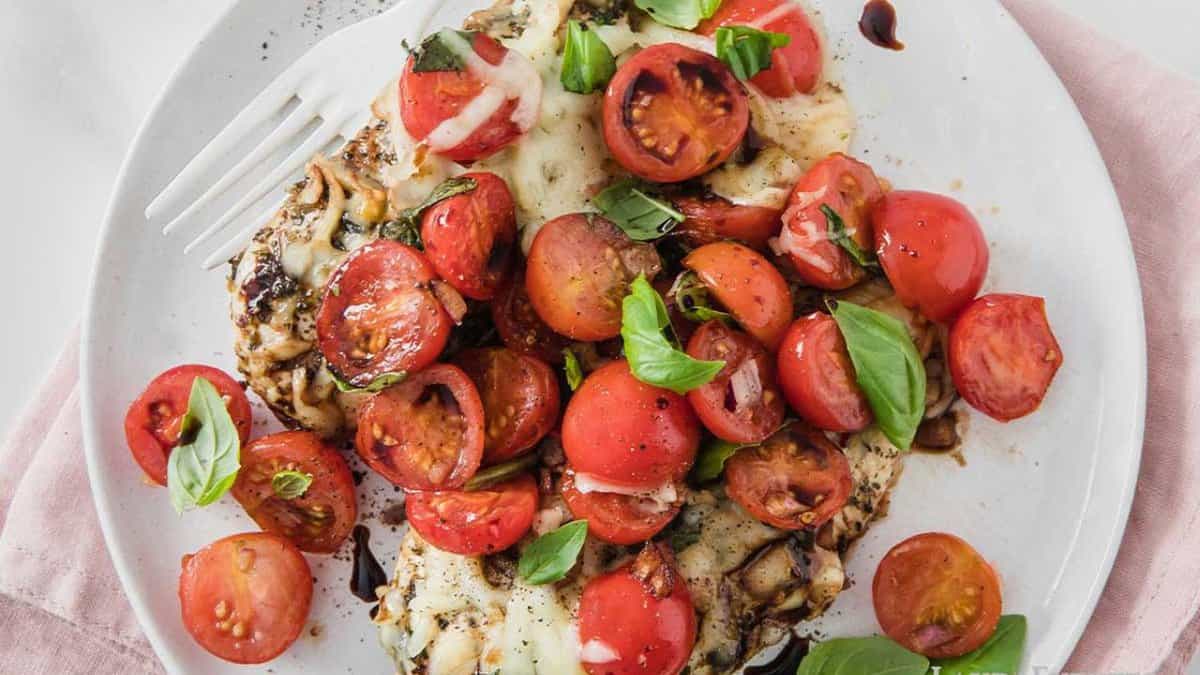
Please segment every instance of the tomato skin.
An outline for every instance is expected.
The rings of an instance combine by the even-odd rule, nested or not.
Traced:
[[[476,180],[476,186],[473,190],[444,200],[425,211],[422,217],[422,239],[425,246],[425,256],[440,276],[463,295],[478,300],[489,300],[494,297],[508,270],[517,234],[514,200],[505,182],[492,172],[465,173],[460,177]]]
[[[970,405],[997,420],[1006,422],[1028,415],[1038,408],[1063,361],[1063,354],[1049,324],[1043,298],[1013,294],[992,294],[975,299],[959,316],[950,330],[948,363],[957,390]]]
[[[653,510],[643,507],[639,497],[609,492],[581,492],[576,488],[574,470],[568,470],[562,478],[561,493],[568,508],[576,518],[588,520],[588,533],[603,541],[619,545],[632,545],[647,541],[664,529],[680,511],[680,506],[676,505],[664,510]]]
[[[873,580],[872,593],[876,616],[885,634],[906,648],[931,658],[953,658],[970,652],[982,646],[995,631],[1002,609],[1000,580],[991,565],[967,542],[951,534],[932,532],[916,535],[894,546],[879,563]],[[957,621],[950,618],[955,613],[962,618]]]
[[[497,464],[527,453],[555,426],[560,410],[560,396],[558,378],[548,365],[534,357],[520,354],[509,349],[497,348],[469,350],[455,358],[455,363],[471,378],[480,394],[484,410],[485,431],[484,464]]]
[[[415,139],[424,140],[443,122],[457,116],[461,110],[483,91],[486,85],[476,74],[468,71],[413,72],[414,59],[410,57],[399,82],[400,110],[401,119],[409,134]],[[451,148],[439,150],[438,154],[459,162],[468,162],[488,157],[520,137],[525,132],[512,118],[518,104],[518,99],[509,99],[461,143]],[[498,65],[509,51],[499,42],[483,33],[476,33],[472,45],[474,52],[491,65]]]
[[[853,488],[853,481],[848,461],[841,450],[835,446],[820,432],[802,425],[793,425],[773,436],[760,446],[743,448],[726,461],[725,470],[728,494],[756,518],[769,525],[786,530],[817,529],[839,512],[846,503]],[[819,494],[821,501],[814,500]]]
[[[840,216],[846,229],[863,252],[872,250],[874,243],[869,217],[871,209],[884,195],[883,187],[870,167],[841,153],[834,153],[811,167],[795,186],[784,211],[780,245],[788,254],[799,276],[810,285],[827,290],[841,290],[854,285],[866,278],[866,273],[843,248],[828,238],[829,225],[821,206],[827,206]]]
[[[395,241],[380,239],[351,252],[328,280],[316,319],[319,348],[331,368],[354,386],[365,387],[382,374],[419,371],[434,361],[446,345],[453,322],[431,289],[437,273],[418,250]]]
[[[502,286],[497,296],[490,305],[492,319],[505,346],[519,353],[534,357],[553,365],[559,365],[564,361],[563,350],[570,345],[570,340],[556,333],[541,319],[533,305],[526,288],[524,262],[517,262],[514,272]]]
[[[585,650],[590,642],[602,646],[618,655],[615,660],[601,663],[582,663],[589,675],[678,675],[686,665],[696,640],[696,619],[694,607],[686,585],[676,571],[671,593],[663,597],[655,597],[633,573],[635,563],[590,580],[584,588],[579,604],[579,639]]]
[[[436,364],[373,396],[359,409],[356,445],[359,454],[371,468],[394,484],[409,490],[440,490],[461,488],[475,473],[481,464],[484,442],[484,415],[482,402],[474,385],[465,372],[451,364]]]
[[[779,381],[790,406],[808,423],[822,430],[838,432],[857,432],[867,427],[873,420],[873,415],[866,399],[855,378],[855,373],[843,338],[835,320],[831,316],[817,312],[795,321],[786,334],[778,354]]]
[[[411,492],[406,496],[405,507],[407,520],[421,537],[437,548],[456,554],[473,556],[490,554],[507,549],[515,544],[530,530],[539,501],[537,482],[527,473],[491,487],[471,492],[453,491]]]
[[[545,223],[535,237],[529,252],[525,279],[528,296],[539,317],[556,332],[578,341],[600,341],[615,337],[621,332],[621,301],[628,293],[630,283],[641,273],[652,279],[661,268],[661,261],[652,245],[633,241],[615,225],[603,217],[589,214],[568,214]]]
[[[173,367],[155,377],[131,404],[126,414],[124,425],[127,443],[134,458],[147,477],[162,486],[167,486],[167,465],[169,454],[178,443],[181,421],[187,409],[194,378],[202,377],[209,381],[226,401],[227,408],[243,445],[249,437],[252,421],[252,410],[243,388],[232,378],[221,370],[209,366],[190,364]]]
[[[655,487],[669,481],[679,481],[684,477],[694,461],[700,438],[700,428],[694,412],[684,397],[667,390],[643,383],[635,378],[625,360],[618,360],[601,367],[587,377],[568,403],[562,426],[562,442],[568,462],[579,472],[588,473],[605,482],[635,488]]]
[[[633,174],[650,181],[666,183],[683,181],[714,169],[730,157],[745,135],[749,122],[749,106],[744,89],[725,64],[710,55],[677,43],[663,43],[646,47],[621,65],[607,87],[603,102],[602,124],[605,141],[615,160]]]
[[[821,39],[801,7],[790,0],[725,0],[713,17],[701,23],[695,31],[703,35],[712,35],[720,25],[753,25],[761,30],[786,34],[792,39],[788,45],[772,51],[770,67],[751,78],[749,82],[772,98],[787,98],[799,93],[811,93],[820,81],[823,64]],[[773,16],[766,21],[761,21],[769,14]]]
[[[728,327],[720,321],[714,320],[702,325],[693,335],[686,350],[691,357],[702,360],[723,360],[727,363],[712,381],[687,393],[687,399],[706,428],[720,439],[738,443],[759,443],[778,430],[785,414],[783,397],[777,386],[773,360],[761,344],[746,334]],[[739,409],[729,406],[734,397],[731,381],[734,373],[744,368],[753,373],[761,389],[760,399]]]
[[[684,266],[694,271],[712,294],[729,312],[741,327],[773,351],[777,349],[791,320],[793,308],[791,292],[781,273],[762,255],[741,244],[727,241],[703,246],[692,251],[683,261]]]
[[[674,199],[673,204],[686,218],[674,231],[675,235],[694,245],[699,246],[727,239],[736,240],[758,250],[766,250],[768,240],[778,234],[781,226],[781,210],[758,206],[737,205],[717,195],[706,195],[698,197],[687,196]]]
[[[254,664],[267,662],[285,651],[299,636],[307,620],[311,604],[313,584],[310,568],[297,547],[285,537],[267,532],[254,532],[230,536],[216,541],[195,553],[184,557],[178,590],[184,626],[199,645],[217,657],[233,663]]]
[[[988,268],[989,254],[988,246],[977,220],[961,203],[942,195],[915,191],[894,191],[884,196],[871,211],[871,221],[875,229],[875,247],[881,265],[901,302],[933,321],[948,323],[975,297],[981,287]]]

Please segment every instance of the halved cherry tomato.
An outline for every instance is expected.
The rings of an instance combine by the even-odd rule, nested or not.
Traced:
[[[871,211],[876,251],[883,269],[903,305],[917,310],[929,320],[949,323],[975,296],[982,284],[988,268],[989,250],[980,226],[972,214],[959,202],[941,195],[915,191],[894,191],[884,196]]]
[[[539,501],[537,482],[527,473],[502,483],[476,491],[457,491],[411,492],[406,496],[405,507],[407,520],[421,537],[437,548],[453,553],[473,556],[489,554],[504,550],[514,545],[530,530]]]
[[[720,242],[696,248],[683,261],[684,265],[694,271],[712,294],[744,329],[773,351],[777,348],[791,320],[793,309],[791,292],[781,273],[764,257],[751,249],[734,242]]]
[[[442,490],[462,487],[476,472],[481,463],[484,441],[484,415],[482,403],[474,384],[460,368],[447,364],[436,364],[375,395],[359,409],[356,442],[358,453],[370,467],[393,483],[408,490]]]
[[[771,97],[786,98],[796,94],[813,92],[819,82],[823,66],[821,40],[800,5],[791,0],[725,0],[712,18],[702,23],[696,30],[703,35],[712,35],[720,25],[747,25],[766,31],[786,34],[792,39],[787,46],[772,51],[770,67],[751,78],[750,82]]]
[[[465,351],[453,360],[474,382],[481,398],[484,410],[485,435],[483,460],[485,464],[496,464],[526,453],[536,445],[556,424],[560,409],[560,396],[557,376],[548,365],[534,357],[523,355],[505,348],[495,347]]]
[[[570,344],[570,340],[554,332],[538,315],[530,299],[525,282],[525,263],[519,260],[514,266],[516,270],[503,285],[490,306],[492,319],[505,346],[517,352],[531,356],[554,365],[560,364],[564,361],[563,351]]]
[[[604,139],[615,160],[633,174],[651,181],[666,183],[683,181],[716,168],[732,154],[746,133],[749,121],[749,107],[744,89],[726,65],[712,56],[677,43],[665,43],[648,46],[621,65],[609,84],[604,98],[602,116]]]
[[[124,424],[127,443],[135,460],[149,479],[162,486],[167,486],[167,463],[170,452],[178,445],[182,419],[187,410],[190,394],[195,378],[202,377],[211,383],[222,396],[242,443],[246,443],[251,430],[252,412],[244,390],[237,382],[221,370],[206,365],[182,365],[167,370],[152,380],[128,409]]]
[[[303,551],[315,553],[331,553],[337,551],[350,533],[356,521],[357,513],[353,476],[346,462],[335,448],[324,442],[314,433],[306,431],[287,431],[260,438],[241,449],[241,468],[230,492],[257,524],[265,530],[286,536]],[[312,476],[312,482],[302,495],[289,499],[282,497],[273,490],[272,480],[277,473],[286,470],[295,471]]]
[[[995,632],[1002,609],[1000,582],[992,566],[968,543],[953,535],[942,533],[924,533],[912,537],[896,545],[881,560],[874,576],[872,592],[876,616],[885,634],[908,649],[932,658],[949,658],[963,655],[980,647]]]
[[[678,675],[686,665],[696,640],[696,614],[686,584],[676,568],[669,548],[662,544],[647,546],[632,563],[588,582],[581,595],[579,607],[579,634],[582,664],[590,675]]]
[[[644,383],[635,378],[625,360],[618,360],[597,369],[586,378],[568,404],[562,424],[562,442],[567,459],[577,472],[585,472],[604,482],[635,488],[655,487],[669,481],[681,481],[693,463],[700,438],[700,429],[695,414],[685,398],[673,392]]]
[[[598,341],[615,337],[620,333],[622,299],[628,294],[629,284],[641,273],[651,280],[661,268],[661,261],[652,244],[633,241],[613,223],[602,217],[590,214],[571,214],[556,218],[544,224],[532,242],[526,269],[526,291],[540,318],[556,332],[580,341]]]
[[[235,663],[256,664],[271,660],[287,649],[299,636],[307,620],[313,592],[313,578],[308,564],[296,545],[283,536],[266,532],[254,532],[230,536],[216,541],[194,554],[184,556],[178,590],[184,626],[199,645],[219,658]]]
[[[779,428],[785,413],[783,398],[776,383],[774,363],[760,342],[714,319],[702,325],[693,335],[687,346],[688,355],[701,360],[723,360],[726,364],[712,381],[688,392],[687,397],[697,415],[710,432],[725,440],[740,443],[756,443],[764,440]]]
[[[1013,294],[993,294],[979,297],[962,312],[950,331],[948,364],[957,390],[969,404],[997,420],[1008,421],[1027,415],[1038,408],[1063,361],[1062,352],[1049,324],[1043,298]]]
[[[729,496],[743,506],[756,518],[772,526],[785,530],[816,529],[837,514],[846,503],[853,488],[853,483],[849,464],[843,452],[817,430],[798,424],[781,431],[759,446],[740,449],[726,462],[725,471]]]
[[[870,209],[884,196],[883,188],[870,167],[840,153],[834,153],[810,168],[794,188],[783,216],[784,225],[779,238],[780,249],[788,254],[797,272],[806,283],[827,290],[842,290],[865,279],[866,273],[846,251],[829,237],[829,219],[821,208],[827,206],[841,218],[845,230],[864,253],[870,253],[874,244],[869,219]]]
[[[475,33],[471,43],[478,60],[467,59],[463,70],[415,72],[413,56],[409,59],[399,82],[400,116],[407,131],[415,139],[425,141],[434,152],[459,162],[467,162],[485,158],[517,139],[536,122],[537,104],[540,100],[540,81],[532,67],[520,54],[511,51],[484,33]],[[495,67],[509,59],[513,68],[527,69],[533,76],[524,83],[528,91],[522,94],[508,90],[507,77]],[[463,111],[482,96],[497,96],[493,113],[478,121]],[[474,128],[459,128],[468,123]]]
[[[831,316],[818,312],[796,320],[786,334],[778,354],[778,372],[779,382],[790,405],[805,421],[820,429],[837,432],[854,432],[862,430],[872,422],[873,416],[867,401],[855,378],[855,374],[844,340],[835,320]]]
[[[433,362],[446,345],[453,322],[430,287],[437,275],[424,257],[414,248],[386,239],[381,239],[354,250],[329,278],[316,319],[318,345],[330,367],[351,384],[364,388],[379,376],[389,373],[416,372]]]
[[[673,232],[693,245],[699,246],[727,239],[734,239],[756,249],[765,250],[769,239],[777,235],[781,226],[781,210],[758,206],[737,205],[719,196],[709,194],[698,197],[690,196],[675,198],[672,203],[686,218]]]
[[[647,541],[662,530],[680,511],[680,503],[666,505],[641,496],[599,491],[581,492],[576,485],[574,471],[568,470],[563,477],[561,487],[562,496],[568,508],[575,517],[588,521],[588,533],[606,542],[621,545],[631,545]],[[681,484],[674,489],[682,502],[684,490]]]
[[[426,257],[440,276],[465,296],[479,300],[493,299],[509,268],[517,232],[513,199],[506,183],[492,172],[466,173],[461,178],[473,179],[477,184],[473,190],[444,200],[425,211],[422,217],[422,236]]]

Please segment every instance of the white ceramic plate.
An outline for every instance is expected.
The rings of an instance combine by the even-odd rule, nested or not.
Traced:
[[[853,553],[849,568],[854,583],[820,624],[827,635],[863,635],[877,631],[868,594],[875,563],[887,548],[910,534],[931,530],[953,531],[971,541],[1003,575],[1005,610],[1029,616],[1027,667],[1061,668],[1085,626],[1109,572],[1126,521],[1140,456],[1145,392],[1145,354],[1139,289],[1123,218],[1101,158],[1073,103],[1033,45],[998,3],[990,1],[902,0],[896,3],[906,50],[897,54],[869,45],[856,31],[858,1],[817,1],[861,125],[853,150],[899,187],[949,192],[977,212],[991,245],[991,270],[985,289],[1044,295],[1066,362],[1039,413],[1006,426],[972,415],[963,468],[944,457],[911,456],[893,497],[890,515],[874,526]],[[223,272],[204,273],[181,253],[184,239],[163,239],[141,216],[150,197],[269,80],[322,35],[380,8],[378,0],[278,3],[241,0],[200,42],[160,99],[130,151],[107,218],[94,274],[83,345],[84,425],[89,469],[99,515],[113,560],[141,624],[169,671],[197,673],[246,672],[210,657],[192,642],[180,623],[176,589],[180,557],[222,536],[255,528],[233,500],[177,518],[164,491],[146,487],[124,444],[122,422],[126,406],[155,373],[182,362],[204,362],[233,369]],[[318,581],[311,631],[269,667],[274,672],[390,672],[363,604],[347,593],[348,555],[310,558]],[[395,493],[369,478],[360,497],[365,514],[375,516]],[[376,524],[374,549],[390,572],[395,534]],[[450,3],[460,18],[471,3]]]

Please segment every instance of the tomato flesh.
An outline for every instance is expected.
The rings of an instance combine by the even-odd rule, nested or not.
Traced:
[[[700,420],[708,430],[721,439],[739,443],[755,443],[763,441],[779,428],[785,413],[783,398],[776,383],[774,363],[762,344],[742,332],[730,328],[715,319],[704,324],[693,335],[686,348],[689,355],[700,360],[723,360],[726,364],[712,381],[688,392],[687,397]]]
[[[971,406],[1000,421],[1008,421],[1028,415],[1038,408],[1063,361],[1063,354],[1049,324],[1042,298],[1012,294],[994,294],[980,297],[970,304],[954,323],[950,333],[948,362],[956,389]]]
[[[178,591],[184,626],[199,645],[216,656],[230,662],[244,664],[264,663],[284,652],[299,636],[307,620],[313,592],[313,580],[309,566],[298,548],[285,537],[266,531],[227,536],[183,559]]]
[[[853,484],[849,463],[843,453],[819,431],[799,425],[794,425],[772,436],[760,446],[743,448],[726,461],[725,470],[728,494],[760,521],[781,529],[794,530],[818,528],[838,513],[848,500]]]
[[[766,250],[769,239],[777,235],[781,225],[781,210],[758,206],[738,205],[716,195],[705,195],[698,197],[682,197],[672,200],[675,206],[686,218],[674,231],[674,235],[682,238],[692,245],[699,246],[731,238],[759,250]]]
[[[442,550],[462,555],[485,555],[507,549],[517,543],[531,527],[540,500],[536,482],[530,474],[524,474],[499,484],[476,491],[451,491],[413,492],[406,495],[405,506],[407,520],[421,537],[434,546]]]
[[[563,418],[562,441],[568,462],[579,472],[585,472],[605,482],[634,488],[655,487],[669,481],[681,481],[693,463],[700,438],[700,429],[695,414],[685,398],[673,392],[641,382],[633,376],[626,361],[618,360],[597,369],[586,378],[569,402]]]
[[[519,353],[531,356],[553,365],[561,364],[564,360],[563,351],[570,344],[570,340],[552,330],[538,315],[526,290],[524,262],[518,262],[516,270],[502,286],[497,296],[490,305],[492,319],[505,346]]]
[[[725,307],[742,328],[756,338],[772,351],[777,348],[791,320],[793,309],[791,291],[781,273],[762,255],[743,245],[727,241],[706,245],[694,250],[683,261],[684,266],[693,270],[719,303]]]
[[[821,313],[813,313],[794,322],[786,334],[778,354],[779,381],[790,406],[808,423],[822,430],[838,432],[856,432],[866,428],[874,419],[866,399],[855,378],[855,373],[844,340],[835,320],[831,316]]]
[[[447,364],[437,364],[375,395],[359,410],[356,443],[359,454],[370,467],[393,483],[408,490],[434,490],[460,488],[474,475],[481,463],[484,443],[484,415],[482,403],[474,384],[460,368]]]
[[[489,300],[494,297],[509,268],[517,235],[514,201],[505,182],[494,173],[481,172],[465,174],[459,178],[475,180],[476,186],[473,190],[444,200],[425,211],[422,217],[422,237],[426,257],[440,276],[463,295],[478,300]]]
[[[433,362],[445,347],[453,322],[431,288],[437,273],[418,250],[391,240],[381,239],[354,250],[329,278],[316,319],[319,348],[332,369],[354,386],[364,387],[383,374],[416,372]]]
[[[941,195],[915,191],[893,191],[877,202],[871,213],[876,249],[880,264],[902,303],[934,321],[948,323],[973,299],[981,287],[988,268],[989,254],[987,243],[976,219],[961,203]]]
[[[560,396],[557,376],[547,364],[533,357],[520,354],[505,348],[491,348],[467,351],[456,357],[455,362],[474,382],[482,400],[486,428],[483,460],[485,464],[494,464],[506,461],[530,451],[553,427],[557,421],[560,407]]]
[[[968,653],[982,646],[995,631],[1002,609],[1000,582],[992,566],[968,543],[953,535],[942,533],[924,533],[912,537],[896,545],[881,560],[874,576],[872,591],[875,613],[882,629],[888,636],[908,649],[931,658],[952,658]]]
[[[752,77],[749,82],[769,96],[776,98],[787,98],[799,93],[811,93],[819,83],[823,66],[821,40],[802,8],[792,0],[725,0],[712,18],[702,23],[697,29],[700,34],[711,35],[722,25],[750,25],[764,31],[787,34],[790,38],[790,44],[772,51],[770,67]]]
[[[729,158],[745,135],[749,122],[749,107],[744,89],[725,65],[712,56],[677,43],[664,43],[646,47],[621,65],[609,84],[604,98],[602,114],[603,132],[606,143],[616,161],[633,174],[654,182],[680,182],[712,170]]]
[[[162,486],[167,486],[167,464],[170,453],[178,445],[182,419],[186,412],[194,379],[201,377],[209,381],[223,398],[242,443],[246,442],[250,433],[252,421],[252,411],[244,390],[236,381],[221,370],[203,365],[182,365],[167,370],[152,380],[127,410],[124,425],[127,443],[135,460],[149,479]]]
[[[353,475],[339,452],[310,431],[287,431],[273,434],[257,439],[242,449],[240,472],[230,492],[257,524],[265,530],[286,536],[303,551],[314,553],[331,553],[337,551],[349,535],[357,518]],[[290,498],[280,497],[272,487],[272,478],[281,471],[295,471],[312,476],[312,482],[301,496]]]
[[[619,545],[631,545],[647,541],[664,529],[680,511],[680,504],[663,505],[641,496],[599,491],[582,492],[577,488],[574,471],[567,471],[562,478],[561,493],[568,508],[576,518],[587,520],[589,534],[603,541]],[[682,485],[675,487],[676,493],[682,497],[684,493]]]

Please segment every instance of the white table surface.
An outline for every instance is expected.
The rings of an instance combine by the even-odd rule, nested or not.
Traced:
[[[0,388],[0,433],[6,431],[42,378],[80,316],[98,231],[116,174],[127,146],[159,89],[195,40],[233,0],[0,0],[0,145],[7,148],[9,160],[0,164],[0,191],[12,207],[3,228],[6,264],[0,267],[0,288],[6,289],[4,309],[10,328],[0,333],[0,354],[6,355],[5,387]],[[1136,47],[1161,63],[1200,80],[1200,49],[1195,48],[1195,28],[1200,25],[1200,4],[1178,0],[1050,0],[1113,37]],[[1200,662],[1190,673],[1200,675]]]

